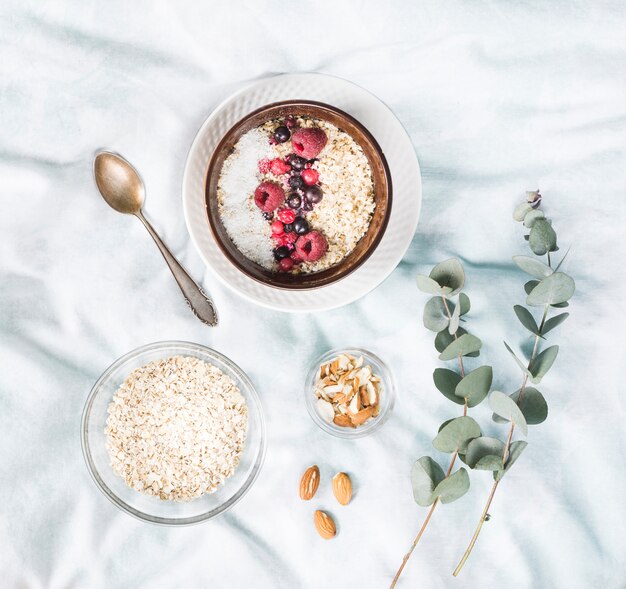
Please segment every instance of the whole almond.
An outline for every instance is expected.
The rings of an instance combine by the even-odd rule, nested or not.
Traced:
[[[320,471],[316,464],[306,470],[302,476],[300,483],[299,492],[301,499],[307,501],[313,498],[319,486],[320,480]]]
[[[350,502],[352,495],[352,484],[348,475],[344,472],[340,472],[333,477],[332,482],[332,487],[335,497],[340,504],[345,506]]]
[[[336,534],[336,526],[331,516],[324,512],[320,510],[316,510],[314,516],[314,524],[317,531],[321,537],[325,539],[329,539],[333,538]]]

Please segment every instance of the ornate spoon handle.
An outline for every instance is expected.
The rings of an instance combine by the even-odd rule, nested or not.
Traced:
[[[176,259],[144,216],[140,210],[136,215],[144,225],[154,240],[170,269],[176,281],[179,286],[188,305],[199,320],[210,326],[216,326],[218,321],[216,311],[212,302]]]

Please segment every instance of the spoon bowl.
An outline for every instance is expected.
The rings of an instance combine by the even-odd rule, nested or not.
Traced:
[[[94,175],[97,186],[104,200],[115,210],[121,213],[137,215],[140,211],[145,200],[145,188],[142,180],[135,168],[126,160],[117,154],[106,151],[97,153],[94,163]]]

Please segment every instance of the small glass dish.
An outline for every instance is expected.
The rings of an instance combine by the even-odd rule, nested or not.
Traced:
[[[393,376],[389,368],[378,356],[367,350],[360,348],[341,348],[328,351],[314,361],[306,376],[304,392],[306,407],[313,421],[324,431],[341,438],[360,438],[377,431],[388,419],[395,403],[396,388]],[[374,374],[378,375],[381,380],[382,389],[380,395],[380,410],[379,414],[358,427],[343,427],[323,419],[317,408],[317,398],[315,394],[315,386],[321,365],[330,361],[341,353],[357,357],[363,356],[365,365],[369,364]]]
[[[81,427],[81,440],[84,457],[89,471],[96,484],[106,497],[122,510],[141,520],[162,525],[181,526],[199,523],[219,515],[237,503],[250,488],[258,476],[264,458],[266,443],[265,424],[259,397],[252,383],[243,371],[229,359],[210,348],[192,343],[176,341],[166,341],[149,344],[131,351],[114,362],[100,377],[91,390],[83,412]],[[214,493],[204,495],[189,501],[169,501],[135,491],[113,470],[105,444],[106,440],[105,431],[108,407],[115,392],[133,370],[155,360],[168,358],[176,355],[196,357],[215,366],[234,380],[248,405],[248,427],[243,454],[236,470]]]

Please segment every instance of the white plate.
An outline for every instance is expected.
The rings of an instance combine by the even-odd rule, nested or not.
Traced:
[[[409,246],[417,226],[421,204],[421,180],[419,164],[411,141],[401,124],[389,108],[375,96],[358,86],[342,79],[320,74],[287,74],[264,79],[234,94],[215,109],[200,128],[188,155],[183,180],[183,204],[186,223],[193,242],[203,260],[222,282],[247,299],[260,305],[285,311],[316,311],[340,307],[362,297],[381,283],[397,266]],[[385,154],[392,176],[393,197],[390,219],[382,240],[370,258],[357,270],[340,281],[314,290],[292,291],[270,287],[251,279],[235,267],[221,252],[210,231],[205,203],[205,177],[213,151],[226,132],[248,113],[267,104],[288,99],[305,99],[328,103],[352,115],[373,134]]]

